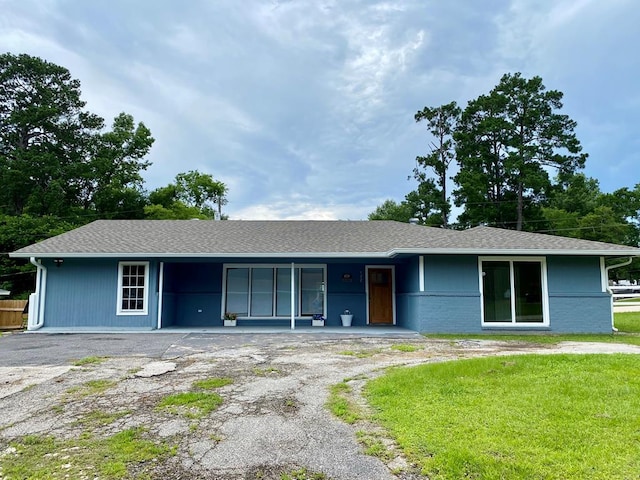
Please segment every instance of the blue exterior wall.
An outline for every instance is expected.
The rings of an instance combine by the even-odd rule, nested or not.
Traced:
[[[58,267],[54,265],[52,259],[41,262],[47,267],[47,279],[44,327],[59,327],[68,328],[77,327],[90,328],[94,327],[107,328],[154,328],[157,322],[157,262],[150,262],[149,271],[149,294],[147,315],[117,315],[118,259],[64,259],[64,263]]]
[[[179,263],[167,262],[164,266],[163,305],[162,326],[215,327],[222,326],[222,321],[220,317],[222,284],[222,265],[218,263],[186,262]]]
[[[425,292],[398,293],[398,316],[400,325],[422,332],[437,333],[478,333],[497,330],[510,331],[542,330],[557,333],[576,333],[580,332],[611,333],[611,310],[610,295],[602,290],[599,257],[566,257],[550,256],[546,258],[547,270],[549,317],[549,327],[529,328],[511,326],[481,327],[481,307],[478,267],[478,257],[470,255],[424,256]]]
[[[291,260],[271,259],[238,259],[187,260],[181,261],[165,259],[164,271],[162,327],[218,327],[224,325],[221,318],[223,269],[224,264],[267,264],[290,265]],[[327,299],[326,326],[341,326],[340,314],[348,309],[353,315],[352,326],[365,326],[367,321],[366,286],[365,265],[394,265],[390,260],[380,261],[374,258],[370,261],[356,262],[331,259],[292,259],[296,265],[327,265],[327,280],[326,291]],[[287,326],[291,323],[289,318],[277,319],[238,319],[238,326]],[[311,326],[311,321],[307,317],[296,321],[297,326]]]
[[[611,296],[606,292],[602,292],[600,268],[600,261],[598,257],[547,257],[547,264],[549,296],[550,329],[555,332],[611,333],[612,329],[611,320]]]
[[[159,263],[164,260],[164,273],[162,327],[222,327],[221,315],[223,264],[228,263],[290,264],[291,260],[275,259],[246,260],[240,259],[155,259],[150,261],[148,315],[117,315],[118,259],[65,259],[61,267],[56,267],[51,260],[43,260],[48,272],[45,312],[45,327],[157,328]],[[366,326],[366,266],[395,265],[396,325],[422,332],[471,333],[494,330],[481,326],[481,300],[479,290],[478,257],[474,255],[426,255],[424,259],[424,292],[420,292],[419,256],[383,260],[376,259],[348,260],[324,259],[292,259],[297,264],[323,264],[327,266],[327,326],[340,326],[340,314],[347,308],[354,314],[353,326]],[[610,294],[602,291],[599,257],[566,257],[548,256],[547,261],[548,300],[550,325],[541,330],[556,332],[611,332]],[[288,319],[239,320],[239,325],[289,325]],[[296,323],[301,326],[309,325],[311,320],[301,319]],[[524,331],[513,326],[510,331]]]
[[[477,256],[467,255],[440,255],[438,256],[424,256],[424,292],[419,292],[419,262],[417,258],[409,263],[408,272],[412,272],[411,277],[416,277],[418,283],[412,284],[408,281],[406,285],[413,285],[413,290],[405,290],[398,292],[398,325],[422,332],[437,333],[481,332],[480,299],[478,281]]]

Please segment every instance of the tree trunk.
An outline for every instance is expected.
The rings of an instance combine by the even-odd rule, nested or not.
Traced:
[[[522,183],[518,183],[518,190],[517,195],[518,193],[517,204],[517,223],[516,230],[521,231],[523,222],[523,187]]]

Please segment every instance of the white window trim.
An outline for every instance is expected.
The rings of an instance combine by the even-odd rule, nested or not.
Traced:
[[[481,327],[502,328],[516,328],[549,327],[550,323],[549,316],[549,312],[547,270],[546,257],[508,256],[478,256],[478,270],[480,299]],[[484,313],[483,269],[481,264],[485,261],[498,261],[509,262],[510,276],[511,302],[511,322],[485,322]],[[515,322],[515,285],[513,263],[518,261],[525,262],[536,262],[540,264],[541,268],[541,287],[543,322]]]
[[[271,263],[267,264],[253,263],[241,263],[237,264],[224,264],[222,276],[222,296],[220,318],[224,318],[226,306],[227,270],[235,268],[270,268],[274,269],[278,268],[291,270],[291,264],[279,264]],[[327,315],[327,264],[296,264],[294,266],[295,270],[306,268],[321,268],[323,272],[324,295],[323,304],[324,315]],[[297,310],[294,316],[297,319],[312,319],[311,315],[302,316],[300,313],[301,303],[301,288],[300,275],[297,275],[296,290],[295,294]],[[271,320],[290,319],[292,315],[257,316],[243,316],[238,318],[254,320]],[[249,285],[248,283],[249,293],[251,290],[251,275],[249,275]],[[250,311],[249,304],[246,311]],[[250,295],[248,300],[250,303]]]
[[[118,263],[118,280],[117,305],[116,314],[119,316],[141,316],[148,315],[149,289],[149,261],[127,261]],[[132,265],[141,266],[145,266],[145,272],[143,304],[143,309],[139,310],[126,310],[122,309],[122,292],[123,286],[122,282],[123,276],[123,267]]]

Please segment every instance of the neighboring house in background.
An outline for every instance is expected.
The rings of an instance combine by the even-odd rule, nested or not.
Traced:
[[[639,248],[485,227],[458,231],[386,221],[224,221],[100,220],[9,254],[14,258],[29,258],[38,268],[36,292],[32,297],[30,328],[49,327],[76,329],[98,328],[151,329],[171,327],[220,327],[226,312],[237,314],[240,326],[310,326],[313,314],[324,314],[327,326],[340,326],[340,314],[347,309],[353,314],[353,326],[395,325],[422,332],[480,332],[490,330],[569,332],[612,332],[612,310],[605,259],[640,256]]]

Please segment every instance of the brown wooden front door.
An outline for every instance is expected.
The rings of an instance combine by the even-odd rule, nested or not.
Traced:
[[[393,270],[390,268],[370,268],[368,271],[368,286],[369,324],[393,324],[393,293],[392,274]]]

